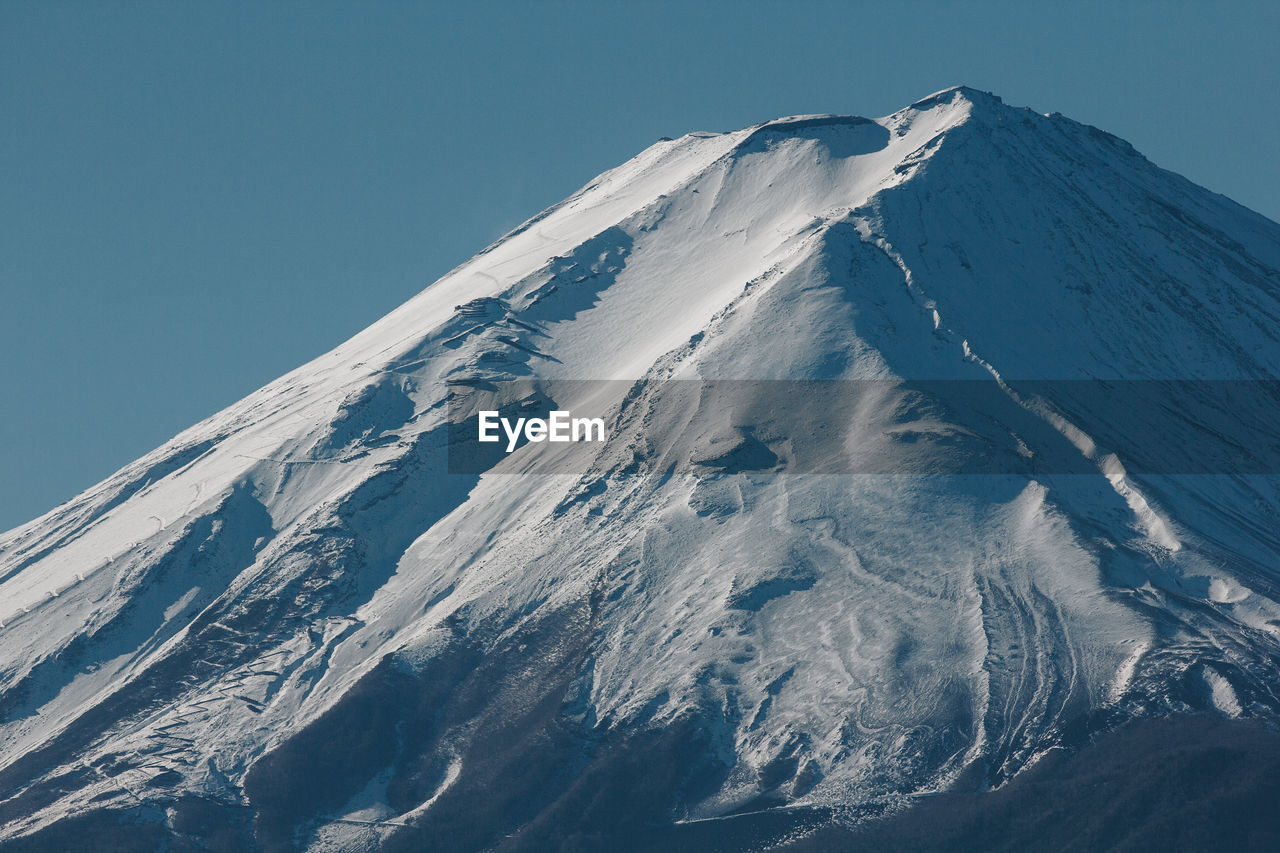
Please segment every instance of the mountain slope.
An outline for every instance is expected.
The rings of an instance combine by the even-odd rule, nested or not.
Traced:
[[[1274,398],[1262,382],[1220,426],[1150,420],[1183,380],[1208,418],[1216,383],[1280,376],[1280,226],[1153,166],[1120,140],[1065,118],[1012,108],[987,94],[957,87],[881,119],[813,115],[658,143],[514,231],[353,339],[197,426],[60,508],[0,539],[0,839],[51,839],[67,827],[115,825],[124,814],[139,848],[222,833],[270,849],[537,847],[568,836],[589,847],[607,831],[764,812],[785,817],[772,833],[796,833],[809,821],[854,823],[956,785],[1002,786],[1058,746],[1075,747],[1129,719],[1192,711],[1275,720],[1280,502],[1265,433],[1247,431]],[[494,388],[507,406],[531,386],[563,408],[608,411],[611,437],[562,469],[542,470],[527,447],[465,471],[450,466],[450,425],[461,388]],[[798,430],[778,412],[779,388],[792,412],[838,412],[839,433]],[[1078,391],[1099,381],[1136,383],[1126,405],[1100,407]],[[1218,454],[1237,464],[1190,475],[1194,459]],[[959,390],[978,387],[997,408],[974,407]],[[1037,469],[1036,460],[1065,457],[1078,467]],[[994,474],[960,473],[995,459]]]

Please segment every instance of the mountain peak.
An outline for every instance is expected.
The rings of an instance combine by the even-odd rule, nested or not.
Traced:
[[[911,104],[908,108],[919,110],[942,104],[953,103],[958,97],[976,105],[986,105],[991,106],[1004,105],[1003,99],[996,94],[962,84],[949,87],[933,93]]]

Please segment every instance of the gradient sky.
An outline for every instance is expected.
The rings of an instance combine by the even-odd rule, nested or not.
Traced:
[[[0,531],[39,515],[201,419],[344,340],[522,221],[658,139],[695,130],[729,130],[790,113],[835,112],[880,116],[956,82],[994,91],[1012,104],[1059,112],[1117,133],[1159,164],[1280,220],[1279,3],[949,3],[697,2],[448,4],[206,3],[100,3],[0,1]]]

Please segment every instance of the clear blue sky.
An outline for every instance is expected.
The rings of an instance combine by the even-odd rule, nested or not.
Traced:
[[[30,2],[3,0],[0,14],[0,530],[43,513],[191,424],[347,338],[518,223],[659,138],[696,130],[728,130],[785,114],[827,111],[882,116],[942,87],[964,82],[1044,112],[1057,111],[1117,133],[1159,164],[1280,220],[1280,3],[1027,3],[616,2],[483,4]]]

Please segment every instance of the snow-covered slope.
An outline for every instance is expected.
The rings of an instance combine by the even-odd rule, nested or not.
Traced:
[[[796,116],[737,131],[661,141],[514,231],[348,342],[188,431],[74,500],[0,540],[0,839],[56,837],[60,825],[129,815],[131,839],[235,837],[264,847],[480,849],[641,822],[675,822],[810,805],[850,821],[971,778],[998,787],[1050,750],[1132,717],[1195,710],[1275,719],[1280,626],[1280,488],[1255,457],[1275,449],[1230,446],[1242,470],[1214,475],[1134,474],[1099,436],[1141,431],[1144,405],[1094,412],[1049,380],[1140,380],[1158,409],[1162,382],[1280,377],[1280,226],[1150,164],[1123,141],[1065,118],[1008,107],[991,95],[957,87],[883,118]],[[462,382],[626,380],[584,384],[614,430],[573,473],[528,473],[531,455],[518,450],[477,475],[448,472],[449,399]],[[762,380],[795,380],[790,403],[803,412],[843,405],[838,453],[874,462],[875,475],[795,465],[804,438],[778,431]],[[975,454],[1034,460],[1061,445],[1077,456],[1084,473],[945,474]],[[1027,427],[920,392],[981,382]],[[1159,456],[1214,452],[1194,426],[1167,431],[1142,443]],[[707,448],[749,446],[760,452],[716,457]],[[670,394],[712,380],[716,394]]]

